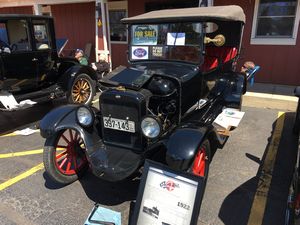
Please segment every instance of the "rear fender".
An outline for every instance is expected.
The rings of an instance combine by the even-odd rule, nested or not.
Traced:
[[[41,136],[47,139],[52,137],[62,130],[69,129],[73,129],[79,132],[85,144],[87,149],[91,146],[93,145],[93,133],[97,132],[93,132],[93,128],[84,128],[78,124],[77,120],[76,115],[77,108],[81,107],[77,105],[66,105],[57,108],[48,113],[41,121],[40,124],[40,130]]]
[[[175,131],[169,138],[166,145],[167,149],[166,156],[166,161],[168,165],[174,169],[186,171],[190,166],[194,158],[201,143],[203,142],[207,135],[209,130],[208,127],[182,126]]]
[[[62,88],[65,90],[69,90],[71,89],[75,79],[76,79],[77,75],[84,73],[85,74],[89,75],[95,82],[96,85],[97,81],[97,74],[95,70],[89,66],[79,65],[75,65],[66,70],[61,79],[60,82],[62,84]]]

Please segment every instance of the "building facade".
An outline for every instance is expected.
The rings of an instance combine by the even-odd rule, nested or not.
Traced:
[[[199,6],[199,0],[138,0],[116,1],[108,0],[29,0],[17,1],[9,0],[2,0],[0,4],[0,13],[44,14],[53,16],[55,20],[56,36],[59,38],[66,38],[69,40],[65,51],[67,55],[69,50],[80,48],[84,49],[87,43],[91,43],[93,47],[91,52],[90,61],[94,61],[98,59],[99,54],[104,54],[112,63],[113,69],[119,65],[127,65],[127,49],[128,37],[126,26],[120,23],[120,19],[136,15],[153,10],[171,8],[194,7]],[[262,67],[256,78],[256,82],[292,85],[300,85],[300,51],[299,32],[300,0],[246,0],[242,1],[236,0],[207,0],[207,4],[216,6],[227,5],[238,5],[242,7],[246,15],[246,23],[244,31],[241,54],[239,62],[240,66],[245,61],[251,60]]]

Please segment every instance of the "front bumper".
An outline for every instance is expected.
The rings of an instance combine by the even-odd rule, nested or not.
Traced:
[[[96,141],[94,146],[87,147],[87,155],[93,174],[103,179],[111,181],[115,181],[122,180],[126,178],[132,174],[138,169],[141,164],[143,159],[142,155],[134,153],[129,149],[119,147],[110,145],[105,145],[100,138]]]

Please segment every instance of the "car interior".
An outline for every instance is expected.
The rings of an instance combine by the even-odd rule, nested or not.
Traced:
[[[7,22],[8,34],[12,50],[13,51],[27,51],[32,49],[31,47],[28,32],[29,34],[27,23],[25,20],[8,20]]]

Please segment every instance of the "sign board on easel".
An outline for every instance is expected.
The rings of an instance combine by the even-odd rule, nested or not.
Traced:
[[[134,209],[133,216],[130,224],[141,225],[151,224],[152,225],[166,225],[170,224],[175,225],[184,225],[188,224],[192,225],[196,225],[200,209],[200,207],[204,191],[204,178],[195,176],[181,171],[175,171],[164,165],[151,161],[146,161],[142,178],[139,189],[138,195]]]

